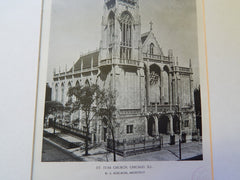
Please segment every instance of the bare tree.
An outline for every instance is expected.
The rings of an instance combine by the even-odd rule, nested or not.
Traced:
[[[99,106],[98,112],[100,117],[101,117],[102,121],[109,131],[111,133],[112,139],[113,157],[114,161],[116,161],[116,157],[115,140],[115,133],[116,127],[120,126],[119,125],[116,121],[116,92],[113,91],[108,89],[109,90],[103,90],[99,95],[99,99],[101,103],[98,104]]]
[[[82,110],[84,118],[83,117],[85,124],[86,128],[85,137],[85,155],[89,155],[88,153],[89,145],[90,125],[91,121],[96,117],[97,113],[97,102],[100,102],[96,99],[98,98],[101,91],[100,90],[98,85],[94,84],[90,85],[82,86],[78,85],[74,87],[69,88],[68,92],[68,96],[71,97],[75,97],[75,100],[72,99],[74,98],[68,98],[70,99],[68,103],[72,108],[72,111],[81,110]]]

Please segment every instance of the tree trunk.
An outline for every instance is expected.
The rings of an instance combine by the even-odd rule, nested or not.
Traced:
[[[115,141],[114,130],[112,130],[113,146],[113,156],[115,162],[116,160],[116,154],[115,145]]]
[[[54,134],[55,136],[56,126],[55,128],[56,124],[56,117],[54,117]]]
[[[89,128],[87,124],[87,128],[85,140],[85,154],[86,156],[89,155],[88,152],[88,140],[89,132]]]

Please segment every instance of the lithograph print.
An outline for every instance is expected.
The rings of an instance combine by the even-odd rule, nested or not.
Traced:
[[[48,20],[48,38],[45,38],[46,50],[44,64],[45,69],[38,93],[45,99],[38,99],[36,120],[41,126],[38,131],[38,147],[38,155],[40,162],[47,163],[66,162],[64,163],[78,162],[82,164],[86,162],[171,162],[201,162],[205,160],[205,156],[202,145],[204,141],[203,117],[202,112],[201,96],[202,90],[200,74],[200,67],[199,42],[197,4],[196,0],[94,0],[52,0],[48,7],[49,15],[47,20],[43,18],[43,23]],[[112,172],[113,166],[97,166],[96,169],[108,169],[107,175]],[[144,174],[144,168],[151,169],[151,164],[138,169]],[[122,169],[131,169],[127,164],[118,167]],[[40,77],[43,72],[40,65]],[[121,173],[129,174],[130,170]],[[38,109],[42,108],[40,116]],[[208,123],[208,118],[204,121]]]

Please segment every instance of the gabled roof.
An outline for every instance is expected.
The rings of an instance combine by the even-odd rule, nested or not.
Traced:
[[[91,60],[93,57],[93,67],[97,67],[98,65],[99,50],[92,52],[87,54],[80,57],[78,61],[74,64],[74,71],[82,70],[81,68],[81,62],[83,62],[83,67],[82,67],[83,69],[87,69],[91,67]],[[72,68],[68,71],[72,71],[73,67]]]
[[[150,33],[150,30],[149,32],[144,33],[141,35],[141,39],[143,45],[145,41]]]
[[[156,44],[159,49],[162,56],[163,54],[163,52],[154,34],[152,31],[148,31],[150,32],[147,32],[141,35],[142,42],[142,46],[146,46],[145,45],[149,40],[151,37],[153,38],[156,43]]]

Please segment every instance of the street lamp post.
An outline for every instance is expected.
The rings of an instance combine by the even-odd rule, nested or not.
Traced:
[[[179,137],[179,160],[183,159],[181,157],[181,139]]]

